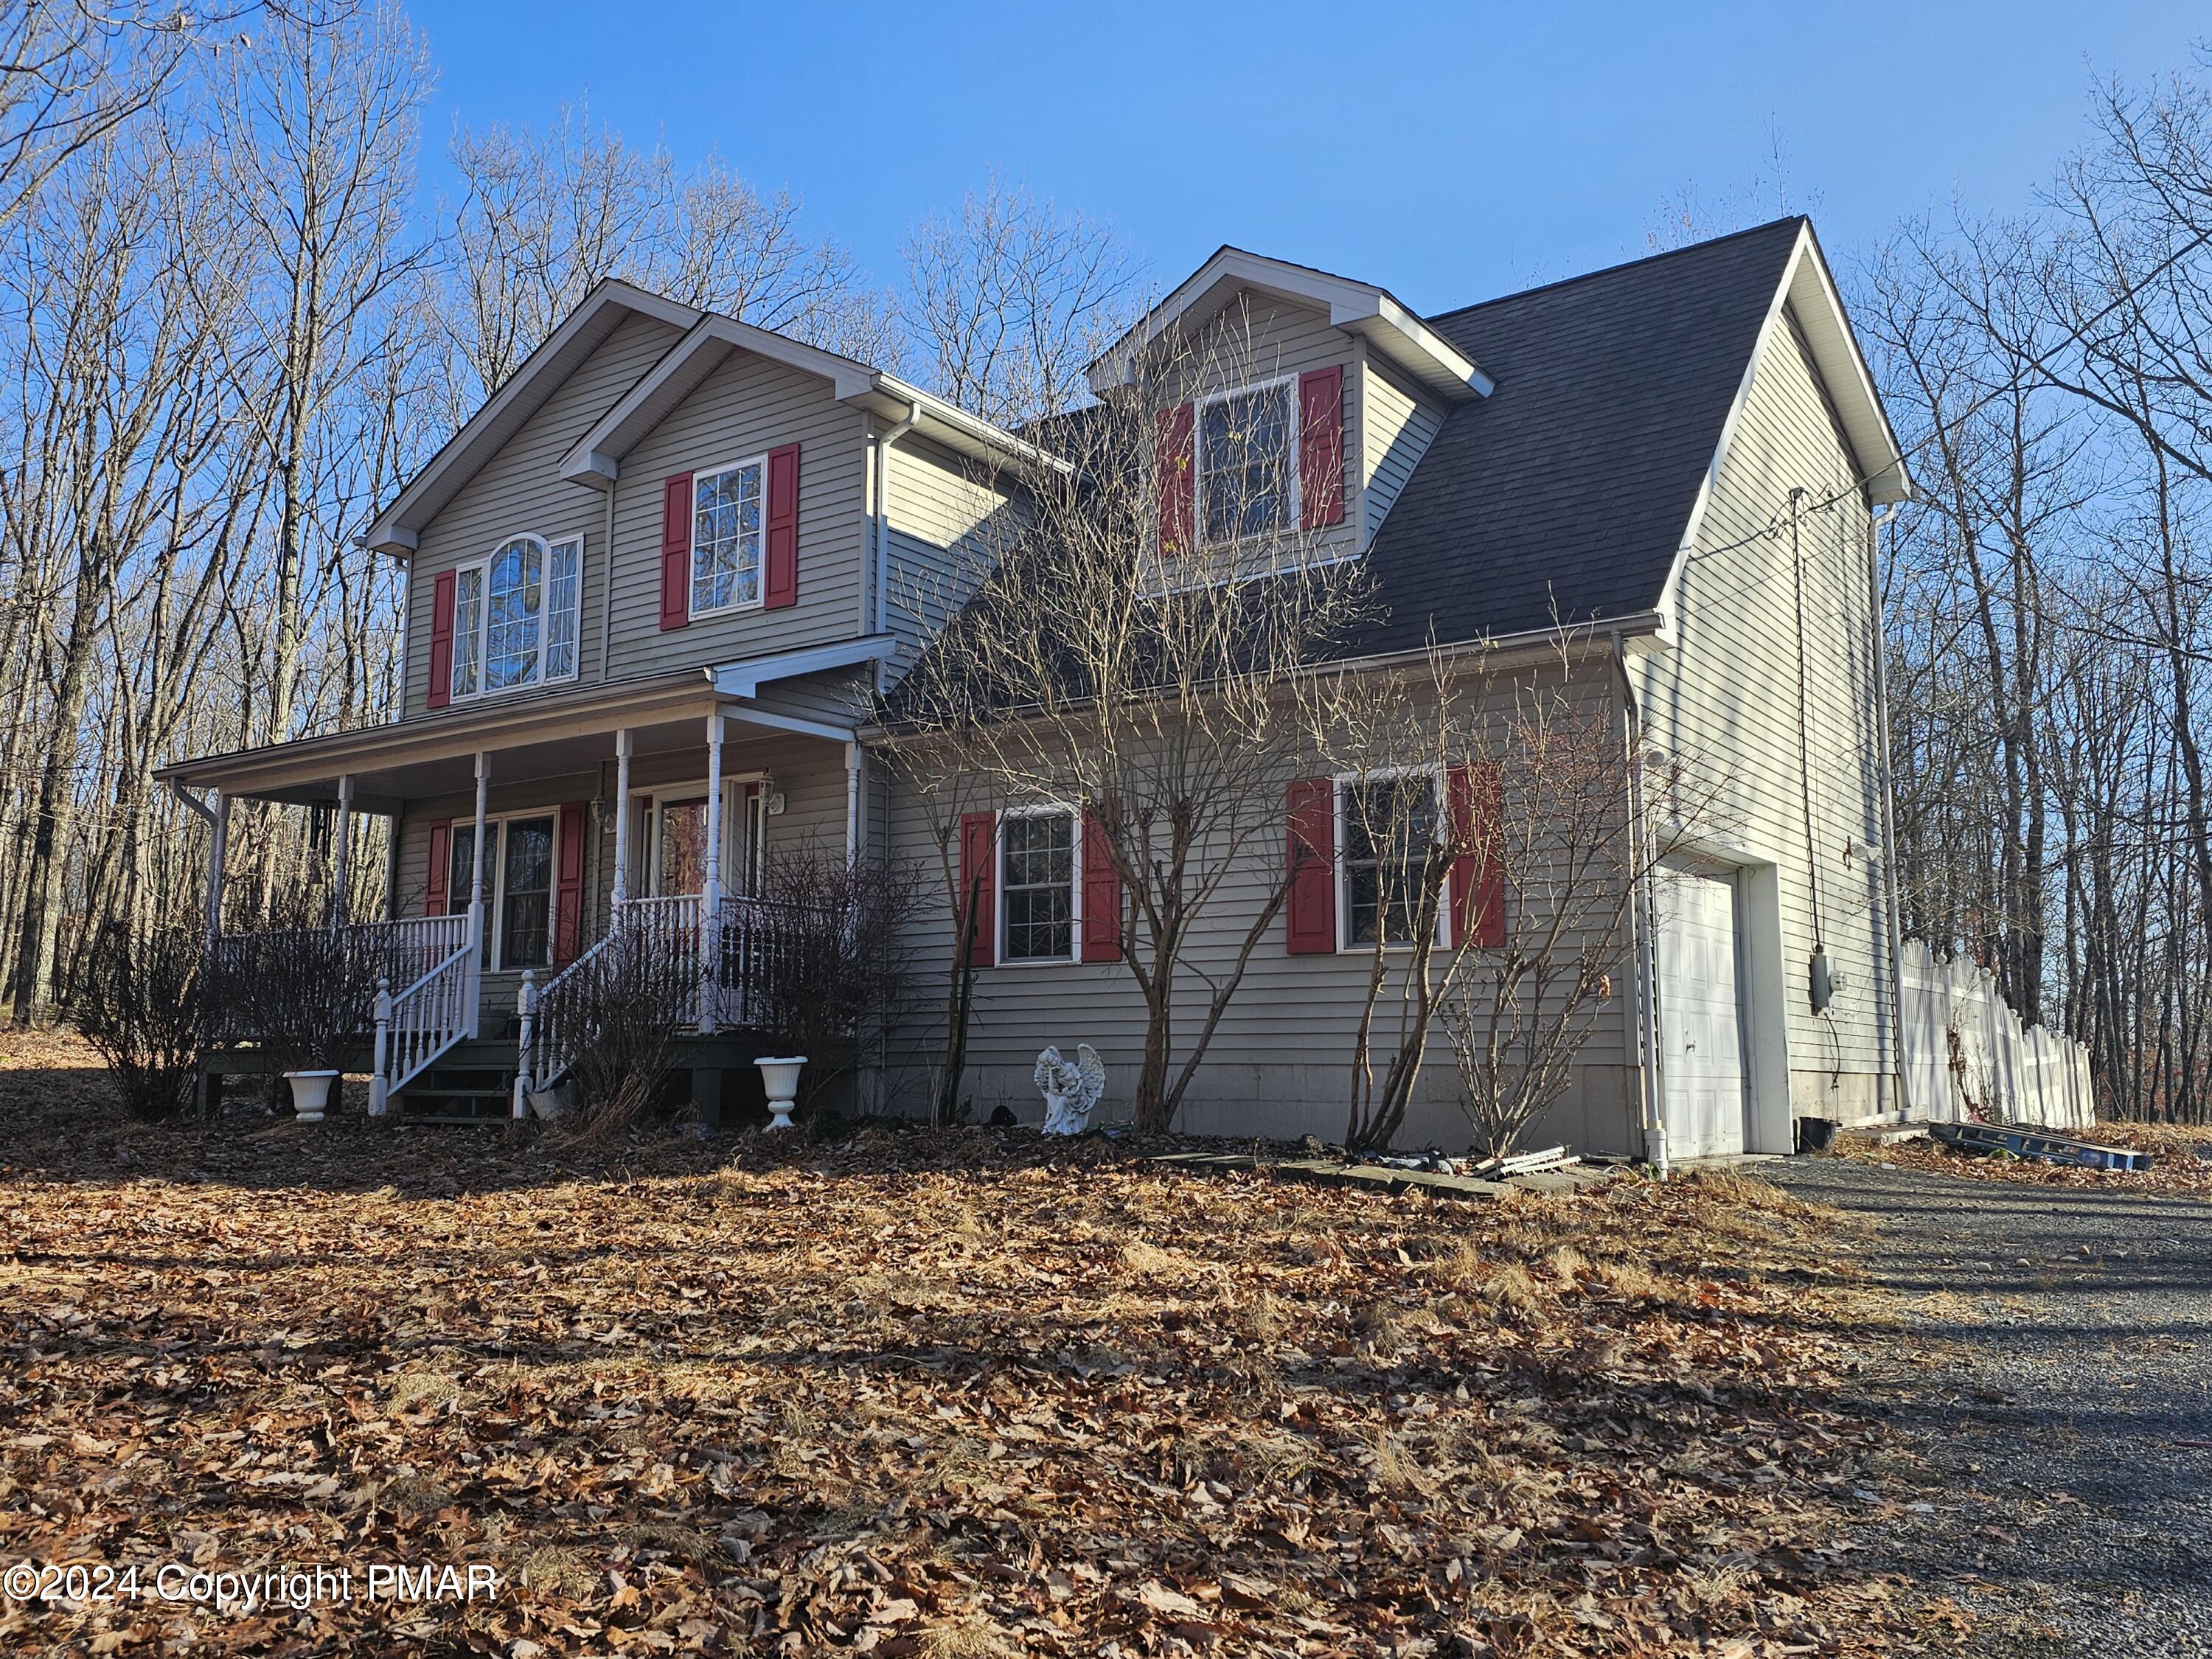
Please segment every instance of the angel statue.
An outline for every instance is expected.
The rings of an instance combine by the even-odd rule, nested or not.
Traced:
[[[1089,1043],[1081,1043],[1074,1062],[1063,1059],[1056,1047],[1048,1047],[1039,1055],[1033,1076],[1044,1097],[1047,1109],[1042,1132],[1047,1134],[1079,1135],[1085,1132],[1089,1118],[1103,1094],[1105,1085],[1104,1064],[1097,1052]]]

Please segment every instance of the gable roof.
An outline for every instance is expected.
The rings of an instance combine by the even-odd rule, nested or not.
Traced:
[[[1760,348],[1788,305],[1796,313],[1873,500],[1900,500],[1910,489],[1900,455],[1805,218],[1792,217],[1705,242],[1431,318],[1437,332],[1494,371],[1494,394],[1450,410],[1373,538],[1368,558],[1389,617],[1361,647],[1375,653],[1417,648],[1430,636],[1455,642],[1645,615],[1656,610],[1691,538]]]
[[[1103,398],[1113,388],[1129,384],[1146,349],[1180,321],[1201,322],[1216,314],[1240,292],[1249,289],[1327,310],[1332,325],[1365,337],[1372,348],[1447,403],[1487,396],[1492,386],[1482,368],[1385,289],[1225,245],[1088,367],[1092,391]]]
[[[617,474],[620,457],[733,351],[745,349],[825,379],[837,398],[896,419],[914,415],[927,434],[960,453],[998,457],[1024,466],[1062,466],[1035,446],[864,363],[711,312],[702,312],[615,278],[603,279],[406,486],[361,538],[363,546],[404,559],[417,549],[421,532],[473,476],[496,454],[628,316],[642,314],[685,331],[680,340],[598,422],[564,459],[559,476],[605,489]]]
[[[628,316],[642,313],[683,330],[697,324],[702,313],[615,278],[602,280],[405,487],[361,538],[364,546],[404,558],[417,548],[421,532],[471,478],[487,464]]]
[[[958,453],[1027,467],[1060,465],[1035,446],[897,378],[864,363],[719,314],[707,313],[631,389],[604,414],[566,454],[559,469],[562,478],[604,489],[611,486],[623,457],[720,366],[739,351],[748,351],[830,381],[836,399],[896,420],[913,418],[924,434]]]

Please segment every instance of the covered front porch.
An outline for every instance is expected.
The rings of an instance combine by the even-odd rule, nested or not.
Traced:
[[[713,1107],[720,1068],[744,1065],[765,1033],[763,989],[789,928],[759,889],[765,860],[786,849],[857,857],[867,843],[866,758],[852,730],[827,711],[733,694],[726,678],[703,671],[548,696],[185,763],[165,773],[167,783],[211,821],[204,924],[210,959],[228,987],[252,986],[257,961],[271,960],[269,930],[226,921],[226,860],[233,804],[254,799],[324,807],[331,813],[332,902],[313,928],[363,968],[358,1018],[325,1066],[369,1073],[369,1111],[482,1116],[495,1092],[504,1110],[524,1116],[560,1085],[573,1057],[559,988],[619,938],[633,940],[671,967],[701,1108]],[[383,913],[370,918],[345,914],[354,814],[387,819]],[[277,1045],[256,1030],[251,1006],[222,1015],[210,1069],[267,1070]]]

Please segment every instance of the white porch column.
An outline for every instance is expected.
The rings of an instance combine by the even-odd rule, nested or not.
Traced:
[[[628,898],[628,881],[630,769],[633,750],[633,731],[624,727],[615,733],[617,771],[615,812],[614,867],[611,888],[611,907],[619,908]],[[611,914],[610,928],[615,925],[615,917]]]
[[[205,932],[208,944],[212,946],[222,935],[222,904],[230,802],[228,794],[219,791],[215,793],[211,815],[207,883]]]
[[[353,775],[343,775],[338,780],[337,811],[334,823],[333,893],[331,908],[331,926],[342,928],[349,920],[349,842],[354,790]]]
[[[489,752],[477,750],[475,758],[475,807],[471,878],[471,896],[468,914],[468,1002],[465,1021],[469,1036],[478,1036],[484,933],[483,880],[486,865],[485,846],[489,773]]]
[[[861,786],[861,750],[857,742],[848,741],[843,746],[847,781],[846,818],[846,854],[848,869],[855,865],[863,848],[862,813],[864,804]]]
[[[708,716],[708,763],[702,908],[702,942],[706,955],[706,972],[702,976],[700,1028],[711,1035],[717,1028],[720,999],[718,981],[720,964],[720,857],[722,830],[721,751],[724,720],[719,707]]]

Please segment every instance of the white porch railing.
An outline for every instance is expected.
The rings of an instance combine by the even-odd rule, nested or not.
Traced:
[[[459,945],[394,995],[388,978],[380,982],[377,1003],[369,1114],[382,1116],[389,1097],[473,1030],[475,1010],[474,950],[467,936],[467,918],[463,915]]]
[[[522,1044],[517,1081],[517,1115],[528,1091],[549,1089],[568,1073],[580,1036],[568,1025],[572,1016],[560,991],[574,976],[593,970],[600,956],[617,937],[637,943],[645,959],[667,968],[671,981],[697,987],[695,1003],[685,1010],[681,1024],[702,1029],[756,1027],[768,1014],[772,993],[769,981],[787,954],[792,934],[778,906],[754,898],[726,896],[710,921],[701,894],[627,899],[616,907],[613,929],[540,988],[526,975],[521,1008]]]

